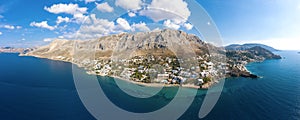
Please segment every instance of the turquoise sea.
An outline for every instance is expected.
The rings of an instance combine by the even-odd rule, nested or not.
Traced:
[[[25,119],[33,120],[36,119],[65,119],[80,120],[95,119],[85,108],[81,102],[77,93],[74,82],[72,72],[72,64],[64,62],[42,59],[31,57],[20,57],[16,54],[8,54],[0,53],[0,119],[6,120]],[[210,113],[203,119],[212,120],[210,119],[237,120],[258,119],[256,120],[274,119],[289,120],[300,119],[300,55],[295,51],[283,51],[275,53],[281,55],[285,59],[277,60],[269,60],[258,63],[251,63],[247,65],[247,69],[263,78],[258,79],[236,78],[228,78],[225,83],[222,93],[217,103]],[[166,88],[154,96],[148,99],[138,99],[128,95],[120,90],[110,77],[98,77],[101,86],[103,90],[109,91],[106,95],[113,103],[123,109],[138,113],[150,112],[160,108],[169,103],[177,92],[177,88]],[[198,119],[198,112],[207,91],[199,89],[197,95],[191,106],[179,119],[186,120]],[[84,70],[80,73],[89,80],[90,75],[85,74]],[[132,88],[128,85],[128,89]]]

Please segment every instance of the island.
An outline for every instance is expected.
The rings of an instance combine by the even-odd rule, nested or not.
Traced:
[[[129,81],[137,84],[153,86],[154,85],[179,86],[206,89],[217,83],[227,77],[241,77],[258,78],[258,76],[250,73],[246,68],[245,65],[250,62],[256,62],[263,61],[267,59],[281,59],[281,57],[260,46],[255,46],[246,49],[232,50],[227,50],[222,47],[215,46],[200,39],[198,36],[177,30],[164,29],[147,32],[141,32],[132,34],[128,33],[123,33],[106,36],[93,40],[55,40],[48,45],[40,47],[30,51],[19,54],[22,56],[33,56],[41,58],[70,62],[83,68],[90,74],[114,77]]]
[[[21,48],[7,47],[1,47],[0,49],[0,53],[20,53],[24,54],[28,52],[33,50],[33,48]]]

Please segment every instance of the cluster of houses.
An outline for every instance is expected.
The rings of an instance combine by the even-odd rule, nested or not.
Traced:
[[[197,64],[188,68],[184,68],[179,65],[182,62],[184,62],[184,60],[173,57],[162,57],[146,56],[148,57],[141,56],[130,59],[114,61],[105,61],[97,62],[93,69],[96,74],[103,76],[117,76],[122,78],[139,82],[163,83],[166,84],[178,84],[191,83],[195,84],[200,85],[213,81],[213,77],[219,75],[220,73],[218,69],[226,67],[226,64],[220,63],[216,64],[212,62],[204,60],[201,58],[194,58],[198,61],[202,61]],[[207,80],[209,77],[209,81]]]

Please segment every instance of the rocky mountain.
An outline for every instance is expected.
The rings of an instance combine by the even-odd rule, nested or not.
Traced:
[[[163,29],[165,30],[160,30],[148,32],[143,32],[132,34],[128,33],[124,33],[102,37],[98,39],[92,40],[81,41],[77,40],[55,40],[50,44],[36,49],[23,55],[26,55],[65,61],[79,62],[87,58],[94,57],[94,59],[107,59],[118,56],[118,58],[125,57],[131,57],[145,55],[149,54],[160,55],[166,55],[189,56],[189,54],[203,55],[216,53],[224,50],[221,49],[203,41],[198,37],[194,35],[186,33],[182,31]]]
[[[243,50],[227,50],[226,55],[229,60],[234,61],[244,61],[248,62],[261,61],[268,59],[281,59],[281,56],[277,55],[276,55],[270,51],[266,49],[259,46],[258,46]]]
[[[240,45],[238,44],[232,44],[225,47],[226,50],[246,50],[251,48],[256,47],[258,46],[263,48],[272,52],[278,51],[280,51],[272,47],[262,44],[253,43],[249,43],[247,44]]]

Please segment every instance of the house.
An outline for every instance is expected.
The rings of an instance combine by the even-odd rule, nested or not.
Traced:
[[[167,80],[169,78],[169,74],[157,74],[157,78],[159,81],[163,80]]]
[[[203,79],[198,79],[198,85],[202,85],[204,83]]]

